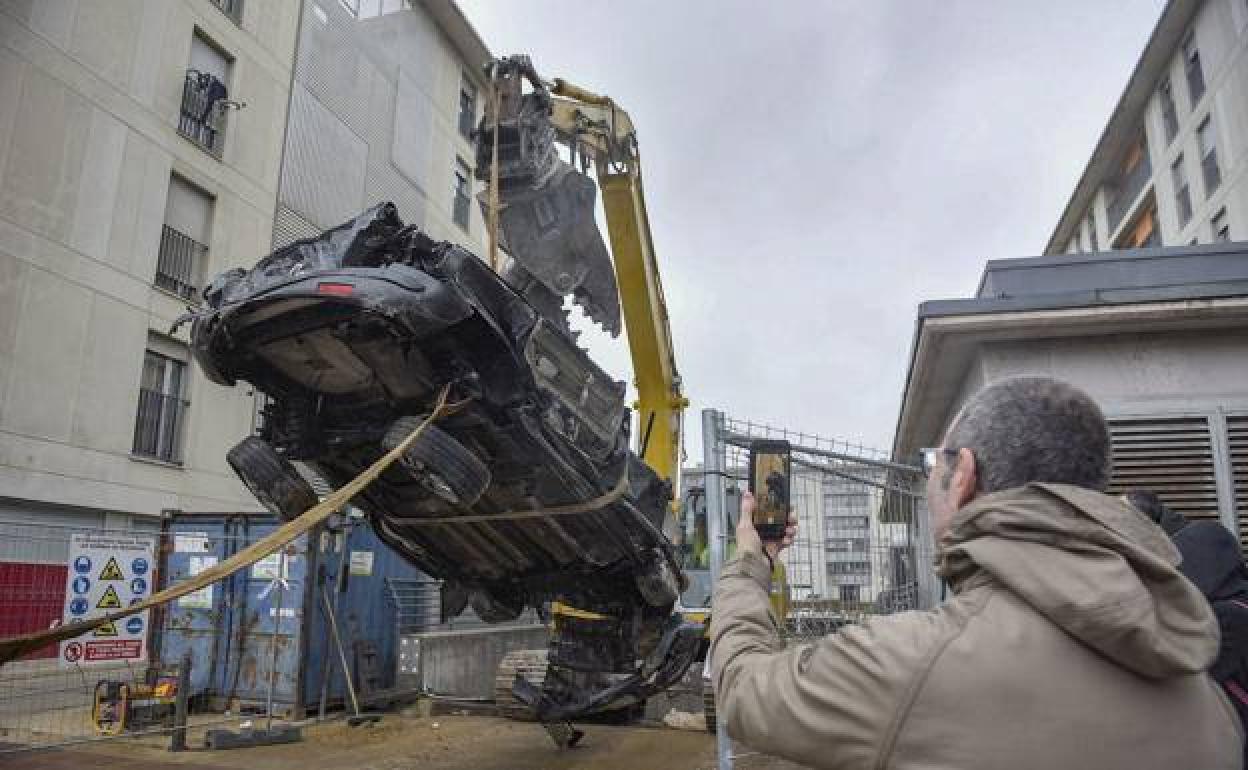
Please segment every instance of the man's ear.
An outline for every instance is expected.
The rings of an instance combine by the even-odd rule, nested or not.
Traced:
[[[976,495],[977,487],[977,469],[974,455],[969,448],[961,448],[958,452],[957,463],[953,472],[950,488],[957,508],[961,508],[973,500]]]

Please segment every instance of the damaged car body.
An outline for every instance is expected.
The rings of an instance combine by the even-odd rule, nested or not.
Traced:
[[[261,435],[244,438],[228,455],[230,464],[262,503],[284,518],[297,516],[317,499],[291,461],[301,461],[337,489],[413,432],[431,411],[442,388],[465,407],[427,427],[400,459],[355,499],[382,540],[429,575],[442,580],[442,617],[453,617],[469,606],[486,622],[512,621],[528,606],[545,613],[553,602],[576,609],[553,617],[547,674],[539,686],[517,680],[516,694],[547,724],[634,705],[681,678],[703,645],[701,624],[685,622],[673,608],[684,581],[673,546],[662,531],[673,490],[629,448],[630,414],[624,403],[625,388],[599,368],[568,332],[561,307],[535,308],[532,277],[496,273],[475,254],[403,224],[393,204],[384,203],[321,235],[278,249],[250,270],[234,269],[217,277],[204,292],[205,306],[190,314],[193,355],[210,379],[225,386],[245,380],[267,396]],[[554,510],[602,498],[610,501],[594,509],[570,513]]]

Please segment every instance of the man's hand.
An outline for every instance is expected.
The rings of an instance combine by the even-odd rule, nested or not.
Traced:
[[[742,497],[741,512],[736,530],[737,547],[739,553],[747,550],[766,555],[772,564],[783,550],[793,543],[797,532],[798,518],[790,512],[784,538],[779,541],[762,541],[753,524],[753,513],[756,505],[753,494],[746,491]]]

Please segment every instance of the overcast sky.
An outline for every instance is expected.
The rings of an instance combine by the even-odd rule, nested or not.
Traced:
[[[688,416],[689,463],[701,460],[700,410],[712,406],[733,415],[886,449],[892,440],[919,302],[929,299],[972,296],[987,259],[1038,255],[1042,250],[1164,4],[1162,0],[1018,2],[673,2],[662,0],[607,2],[460,0],[460,5],[495,54],[530,53],[539,71],[609,95],[630,112],[638,128],[649,211],[672,321],[678,364],[693,407]],[[593,339],[590,349],[604,368],[622,379],[630,375],[628,352],[620,342]]]

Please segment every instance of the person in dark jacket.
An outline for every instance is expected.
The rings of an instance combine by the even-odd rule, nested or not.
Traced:
[[[1221,638],[1218,655],[1208,674],[1223,687],[1248,733],[1248,570],[1243,559],[1240,545],[1233,534],[1217,521],[1191,521],[1166,506],[1154,492],[1147,490],[1133,490],[1123,495],[1123,499],[1156,523],[1170,535],[1182,558],[1179,569],[1208,600],[1218,621]],[[1248,743],[1243,760],[1248,768]]]
[[[1172,510],[1162,502],[1156,493],[1145,489],[1132,489],[1122,496],[1123,500],[1147,516],[1172,537],[1180,530],[1188,524],[1186,517]]]

